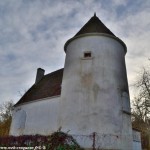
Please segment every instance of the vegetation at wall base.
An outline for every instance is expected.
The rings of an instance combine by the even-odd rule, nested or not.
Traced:
[[[60,131],[59,132],[55,132],[52,134],[48,136],[38,135],[30,135],[14,136],[10,136],[0,137],[0,147],[33,147],[39,146],[45,148],[47,150],[83,150],[72,136]]]

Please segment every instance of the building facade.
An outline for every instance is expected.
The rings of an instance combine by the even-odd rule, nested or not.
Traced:
[[[36,82],[25,94],[18,102],[15,106],[13,116],[10,134],[12,135],[31,134],[42,134],[46,135],[54,132],[61,128],[62,131],[67,132],[75,137],[80,145],[86,148],[92,148],[92,144],[91,135],[95,135],[95,147],[97,148],[119,150],[133,150],[133,137],[131,121],[130,101],[127,77],[125,61],[125,55],[127,51],[126,44],[117,37],[100,21],[95,13],[94,15],[81,29],[75,36],[67,41],[64,47],[66,58],[64,68],[46,75],[44,75],[44,70],[39,68],[37,72]]]

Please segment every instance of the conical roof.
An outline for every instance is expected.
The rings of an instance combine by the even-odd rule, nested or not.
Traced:
[[[114,36],[116,36],[104,25],[96,15],[96,12],[93,17],[86,23],[74,37],[76,37],[76,36],[88,33],[103,33],[108,34]]]

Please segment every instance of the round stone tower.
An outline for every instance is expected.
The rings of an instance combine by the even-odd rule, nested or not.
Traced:
[[[85,136],[83,145],[89,147],[88,136],[94,133],[97,135],[96,138],[97,143],[95,143],[96,146],[105,149],[111,149],[132,150],[132,132],[130,110],[130,105],[129,94],[126,70],[125,59],[125,55],[127,50],[126,45],[109,30],[99,19],[95,14],[81,29],[75,36],[67,41],[64,48],[66,53],[66,57],[64,70],[62,83],[62,87],[60,107],[60,124],[63,131],[71,131],[68,133],[78,136]]]

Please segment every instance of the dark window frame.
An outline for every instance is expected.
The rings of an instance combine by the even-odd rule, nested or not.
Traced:
[[[84,52],[84,58],[91,58],[92,56],[92,55],[91,51],[86,51],[88,52]]]

